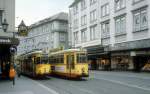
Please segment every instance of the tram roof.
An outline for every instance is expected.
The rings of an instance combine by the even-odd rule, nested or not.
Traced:
[[[41,51],[32,51],[34,52],[30,52],[25,55],[27,55],[38,54],[43,52]]]
[[[86,52],[86,50],[76,49],[66,49],[68,50],[63,50],[56,52],[55,52],[50,53],[50,55],[60,54],[64,53],[75,52]]]
[[[20,55],[21,56],[25,56],[35,54],[39,54],[43,52],[40,50],[38,51],[33,51]]]

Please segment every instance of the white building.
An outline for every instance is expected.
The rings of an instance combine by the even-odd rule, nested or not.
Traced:
[[[71,6],[70,4],[70,23],[71,33],[70,40],[72,40],[72,44],[71,45],[76,48],[85,47],[96,45],[100,45],[101,43],[100,38],[102,38],[98,36],[100,36],[99,28],[98,28],[100,24],[98,24],[100,18],[98,17],[99,13],[98,3],[99,3],[98,1],[94,0],[92,2],[89,0],[75,0],[72,4]]]
[[[104,64],[101,63],[109,63],[109,65],[113,69],[119,68],[120,69],[132,69],[139,70],[143,68],[149,61],[150,57],[149,53],[150,49],[150,29],[149,31],[150,23],[149,25],[150,17],[147,15],[150,15],[150,1],[148,0],[76,0],[71,4],[70,9],[70,26],[71,34],[69,38],[72,40],[72,46],[77,48],[78,47],[83,47],[87,48],[87,49],[91,55],[88,57],[94,57],[89,60],[91,60],[96,64],[95,68],[102,68]],[[124,63],[122,65],[122,67],[120,63]],[[92,12],[97,11],[94,13]],[[94,2],[93,4],[91,3]]]
[[[62,12],[60,13],[59,13],[53,16],[40,21],[36,23],[31,25],[30,28],[28,35],[28,36],[20,40],[20,44],[18,48],[18,54],[22,54],[28,52],[39,49],[42,50],[48,51],[48,50],[61,47],[67,48],[68,46],[68,36],[67,38],[68,34],[67,32],[68,28],[68,14],[63,12]]]

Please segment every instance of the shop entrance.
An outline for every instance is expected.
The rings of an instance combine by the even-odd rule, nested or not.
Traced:
[[[150,62],[150,56],[135,56],[137,57],[133,57],[134,67],[134,71],[138,72],[143,71],[150,71],[149,67],[150,68],[149,64]]]
[[[107,58],[101,58],[97,61],[99,61],[99,69],[109,71],[107,70],[111,70],[111,64],[109,59]]]
[[[9,71],[11,58],[10,51],[9,52],[10,45],[8,45],[0,44],[0,78],[5,78],[9,77]]]

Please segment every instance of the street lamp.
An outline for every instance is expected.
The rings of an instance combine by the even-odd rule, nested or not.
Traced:
[[[5,33],[7,30],[9,25],[6,20],[5,18],[3,24],[2,22],[2,27]]]

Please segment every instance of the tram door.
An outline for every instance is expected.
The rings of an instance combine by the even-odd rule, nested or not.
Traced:
[[[66,61],[67,65],[67,70],[69,73],[71,77],[71,74],[75,68],[75,61],[74,54],[67,54],[67,63]]]

